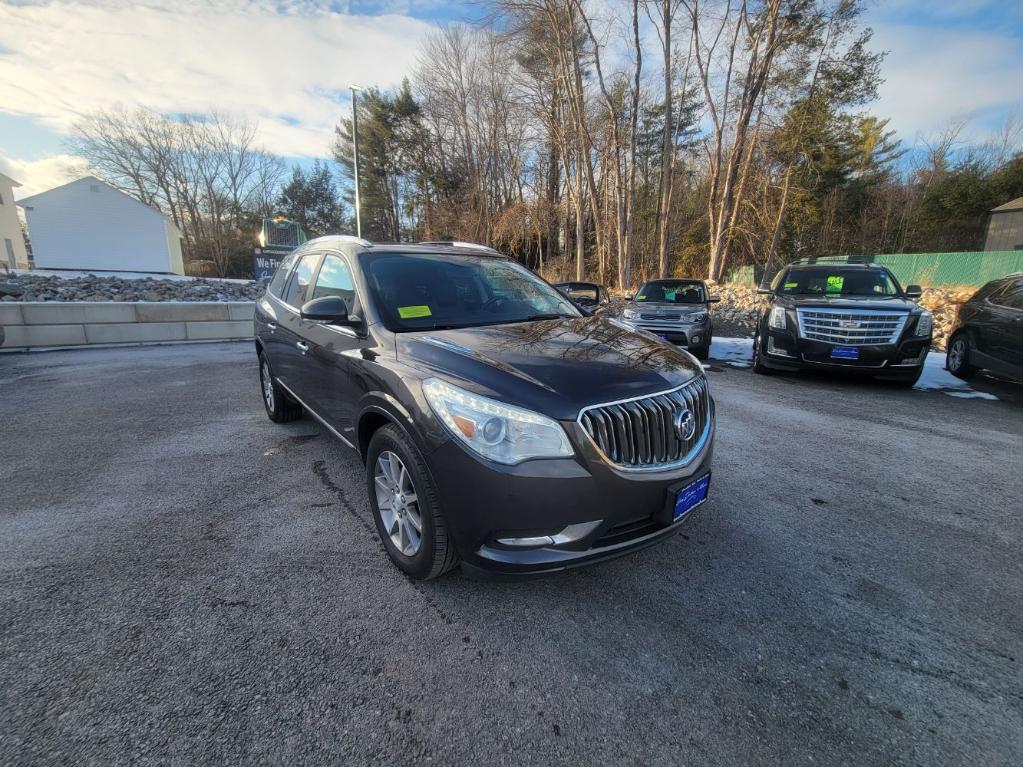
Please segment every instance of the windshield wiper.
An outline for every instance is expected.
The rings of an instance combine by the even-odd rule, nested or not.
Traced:
[[[571,315],[552,313],[542,313],[527,316],[525,319],[517,321],[536,321],[557,319],[568,318],[572,318]]]

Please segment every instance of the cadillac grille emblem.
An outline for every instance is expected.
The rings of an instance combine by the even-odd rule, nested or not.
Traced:
[[[681,408],[675,410],[672,418],[674,430],[680,441],[686,442],[694,436],[696,428],[696,421],[691,411],[687,408]]]
[[[839,325],[843,328],[853,329],[856,328],[860,328],[861,324],[859,321],[853,320],[842,320]]]

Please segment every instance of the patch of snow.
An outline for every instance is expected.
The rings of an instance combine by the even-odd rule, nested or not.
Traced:
[[[747,368],[752,365],[752,350],[753,340],[749,338],[743,338],[713,337],[709,357],[734,367]]]
[[[966,382],[954,376],[945,369],[945,354],[938,352],[930,352],[927,357],[922,375],[914,387],[915,390],[940,391],[950,396],[961,398],[976,398],[992,400],[998,400],[996,396],[989,393],[975,390]]]

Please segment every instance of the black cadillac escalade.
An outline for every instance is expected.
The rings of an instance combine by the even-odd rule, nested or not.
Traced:
[[[255,333],[263,402],[271,421],[289,421],[308,413],[363,458],[370,505],[386,551],[394,563],[413,578],[434,578],[461,562],[465,570],[516,573],[552,571],[609,558],[652,544],[674,534],[687,516],[708,497],[715,410],[703,368],[690,354],[616,320],[588,314],[530,271],[486,247],[462,243],[406,245],[377,244],[338,235],[309,241],[286,259],[255,307]]]
[[[794,262],[781,270],[769,287],[758,289],[771,300],[759,320],[753,347],[753,370],[764,375],[776,370],[823,369],[865,373],[911,386],[920,378],[930,346],[933,320],[931,314],[914,302],[922,294],[919,286],[911,285],[903,289],[888,268],[867,263],[848,263],[847,259],[819,258]]]

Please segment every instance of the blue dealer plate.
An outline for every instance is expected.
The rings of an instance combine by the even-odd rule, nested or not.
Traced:
[[[831,350],[830,357],[836,359],[855,360],[859,360],[859,349],[854,347],[836,347]]]
[[[689,485],[677,491],[673,519],[674,523],[679,521],[707,499],[709,489],[710,475],[709,473]]]

